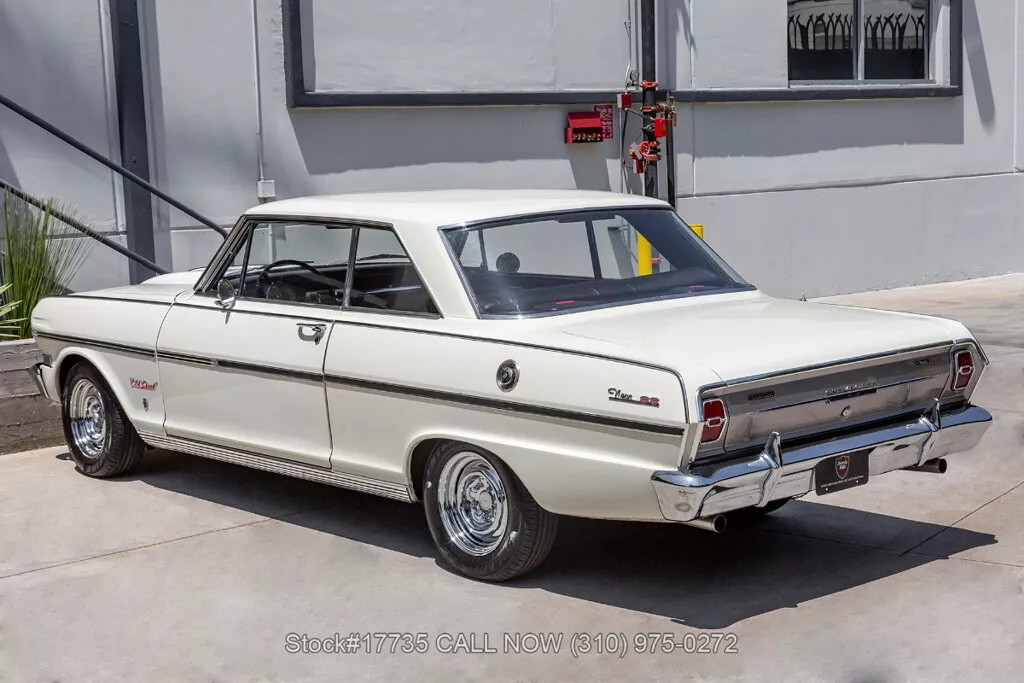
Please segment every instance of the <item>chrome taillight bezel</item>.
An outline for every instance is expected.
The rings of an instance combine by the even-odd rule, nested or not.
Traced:
[[[967,347],[956,351],[953,356],[952,368],[952,380],[950,384],[951,391],[961,392],[967,389],[971,384],[974,378],[977,367],[973,351]],[[967,363],[961,363],[961,359],[967,357]]]
[[[723,399],[719,398],[709,398],[703,400],[701,406],[701,414],[703,418],[700,445],[704,446],[717,443],[724,439],[728,423],[728,409]],[[715,415],[708,417],[708,405],[715,405],[720,406],[720,410],[716,409],[712,411]]]

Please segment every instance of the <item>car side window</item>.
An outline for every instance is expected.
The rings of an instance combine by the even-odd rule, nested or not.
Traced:
[[[437,315],[438,310],[418,273],[397,236],[391,229],[360,227],[358,231],[353,278],[349,305],[354,308]]]
[[[283,222],[261,222],[251,226],[245,239],[238,247],[222,277],[233,284],[240,297],[291,303],[311,304],[341,307],[344,300],[345,282],[354,229],[349,227],[309,223]]]

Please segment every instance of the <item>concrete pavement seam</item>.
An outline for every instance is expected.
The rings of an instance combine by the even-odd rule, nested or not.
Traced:
[[[932,554],[913,550],[922,544],[919,543],[909,550],[903,551],[842,540],[776,530],[764,529],[756,529],[757,532],[781,535],[824,543],[830,543],[877,551],[900,557],[910,554],[942,560],[951,560],[1024,569],[1024,565],[986,560]],[[940,534],[950,528],[946,526],[935,535]]]
[[[245,523],[200,532],[180,537],[172,538],[113,551],[92,556],[86,557],[4,575],[0,575],[0,580],[21,576],[32,573],[86,562],[149,548],[160,546],[222,532],[248,527],[267,522],[278,521],[294,516],[311,512],[310,510],[303,510],[275,517],[266,517]]]
[[[1014,568],[1019,569],[1024,569],[1024,564],[1018,564],[1010,562],[1001,562],[990,560],[982,560],[970,558],[946,556],[947,555],[935,555],[930,553],[926,553],[918,551],[907,551],[910,554],[942,560],[950,560],[973,563]]]
[[[936,532],[901,554],[905,555],[913,552],[918,548],[939,535],[961,523],[969,517],[1014,491],[1024,484],[1023,480],[1006,491],[980,506],[944,528]]]

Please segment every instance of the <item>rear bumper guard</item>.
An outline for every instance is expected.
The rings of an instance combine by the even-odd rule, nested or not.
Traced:
[[[937,402],[927,414],[907,423],[870,430],[789,450],[783,450],[777,432],[771,436],[760,454],[739,460],[693,467],[689,470],[656,472],[652,478],[663,516],[668,520],[686,522],[749,507],[763,507],[771,501],[803,495],[815,489],[814,470],[818,463],[833,456],[873,448],[869,458],[869,476],[920,465],[976,446],[991,424],[992,416],[982,408],[970,405],[942,413]]]

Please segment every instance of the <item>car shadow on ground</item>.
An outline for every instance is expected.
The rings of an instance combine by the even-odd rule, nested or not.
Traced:
[[[751,617],[781,609],[889,577],[942,558],[936,556],[879,549],[843,539],[815,539],[801,535],[801,516],[829,517],[830,529],[901,528],[901,532],[923,540],[943,531],[950,554],[997,542],[993,535],[823,504],[794,501],[788,506],[783,520],[746,520],[720,535],[679,525],[618,522],[563,518],[554,552],[537,572],[496,589],[537,588],[557,594],[661,616],[697,629],[723,629]],[[437,557],[420,507],[188,455],[149,452],[137,475],[109,481],[136,481],[359,542],[419,557]]]

